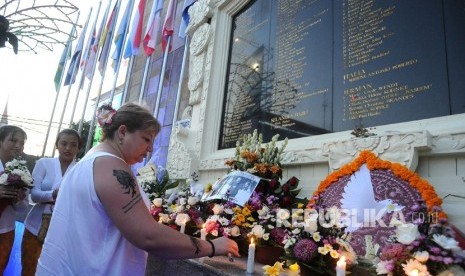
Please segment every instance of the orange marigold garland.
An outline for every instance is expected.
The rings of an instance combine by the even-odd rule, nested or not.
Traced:
[[[317,190],[313,195],[313,197],[308,204],[308,207],[315,205],[315,198],[325,191],[326,189],[342,177],[353,174],[355,172],[365,163],[370,171],[375,170],[390,170],[397,176],[406,181],[414,188],[418,191],[425,202],[429,211],[433,211],[433,207],[442,205],[442,200],[436,193],[433,187],[424,179],[423,179],[414,172],[410,170],[406,167],[398,163],[391,163],[391,162],[379,159],[372,151],[362,151],[357,158],[350,163],[345,165],[338,170],[332,173],[323,180],[319,185]],[[442,210],[438,213],[440,218],[446,218],[447,216]]]

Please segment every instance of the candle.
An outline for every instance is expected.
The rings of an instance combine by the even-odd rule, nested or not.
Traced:
[[[158,222],[160,224],[164,223],[163,222],[163,220],[161,216],[160,215]]]
[[[205,223],[200,231],[201,235],[201,240],[206,240],[206,238],[207,232],[205,228]]]
[[[254,271],[254,260],[255,250],[255,246],[253,238],[252,237],[249,247],[248,252],[247,269],[247,273],[253,273]]]
[[[346,274],[346,267],[345,256],[343,256],[337,261],[336,272],[336,276],[345,276]]]
[[[419,271],[417,269],[413,269],[410,274],[412,276],[418,276],[419,275]]]
[[[183,235],[185,233],[186,221],[185,219],[181,225],[180,231]]]

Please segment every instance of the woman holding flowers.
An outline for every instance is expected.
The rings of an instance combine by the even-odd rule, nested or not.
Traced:
[[[116,111],[108,105],[101,106],[96,114],[103,133],[102,142],[89,151],[64,178],[60,187],[60,195],[57,199],[48,232],[37,267],[36,275],[145,275],[147,252],[163,259],[197,258],[206,256],[234,254],[238,256],[237,243],[227,238],[221,238],[210,241],[201,240],[183,234],[155,221],[149,213],[149,200],[136,182],[130,166],[143,160],[153,149],[153,142],[160,129],[160,125],[148,110],[134,104],[126,104]]]
[[[31,191],[31,199],[36,203],[27,216],[25,222],[25,230],[23,236],[21,252],[22,275],[35,275],[38,259],[41,251],[49,221],[51,216],[60,185],[63,177],[76,163],[75,159],[81,145],[81,138],[77,131],[70,129],[64,129],[59,133],[55,142],[56,149],[58,150],[58,157],[54,158],[42,158],[38,160],[33,170],[32,175],[35,184]]]
[[[0,184],[0,275],[2,275],[8,263],[15,236],[15,228],[16,212],[22,212],[26,210],[28,204],[25,190],[15,187]],[[0,172],[4,172],[6,164],[14,159],[18,155],[23,153],[24,148],[24,144],[27,138],[25,131],[19,127],[10,125],[0,126]]]

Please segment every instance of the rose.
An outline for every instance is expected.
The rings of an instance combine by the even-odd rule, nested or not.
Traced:
[[[175,223],[179,226],[180,226],[187,223],[189,220],[190,222],[190,217],[186,214],[181,213],[176,215]]]
[[[190,196],[187,201],[188,204],[191,205],[195,205],[197,202],[197,198],[194,196]]]
[[[233,226],[230,231],[231,236],[236,237],[240,235],[240,228],[237,226]]]
[[[298,183],[299,183],[299,179],[294,176],[290,178],[287,182],[288,185],[289,183],[289,186],[293,188],[297,187]]]
[[[414,224],[410,223],[405,223],[407,224],[401,224],[396,226],[396,230],[395,231],[398,242],[402,243],[403,244],[408,245],[414,241],[416,239],[420,237],[420,234],[418,230],[418,226]]]
[[[161,198],[155,198],[152,202],[152,204],[156,207],[161,207],[163,203],[163,199]]]
[[[278,188],[280,184],[278,180],[276,179],[272,179],[269,183],[269,186],[273,192],[275,190]]]
[[[222,214],[224,210],[224,206],[219,204],[215,204],[213,208],[212,209],[213,213],[216,215]]]

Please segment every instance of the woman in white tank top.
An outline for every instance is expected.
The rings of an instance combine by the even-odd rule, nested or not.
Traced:
[[[103,132],[102,142],[87,153],[63,179],[46,239],[39,260],[36,275],[145,275],[147,252],[163,259],[180,259],[232,254],[238,256],[237,243],[224,237],[209,241],[200,240],[183,234],[157,222],[150,216],[148,199],[137,183],[131,171],[130,165],[140,162],[153,150],[153,142],[160,129],[160,125],[148,110],[134,104],[126,104],[116,111],[108,105],[100,107],[97,117]]]

